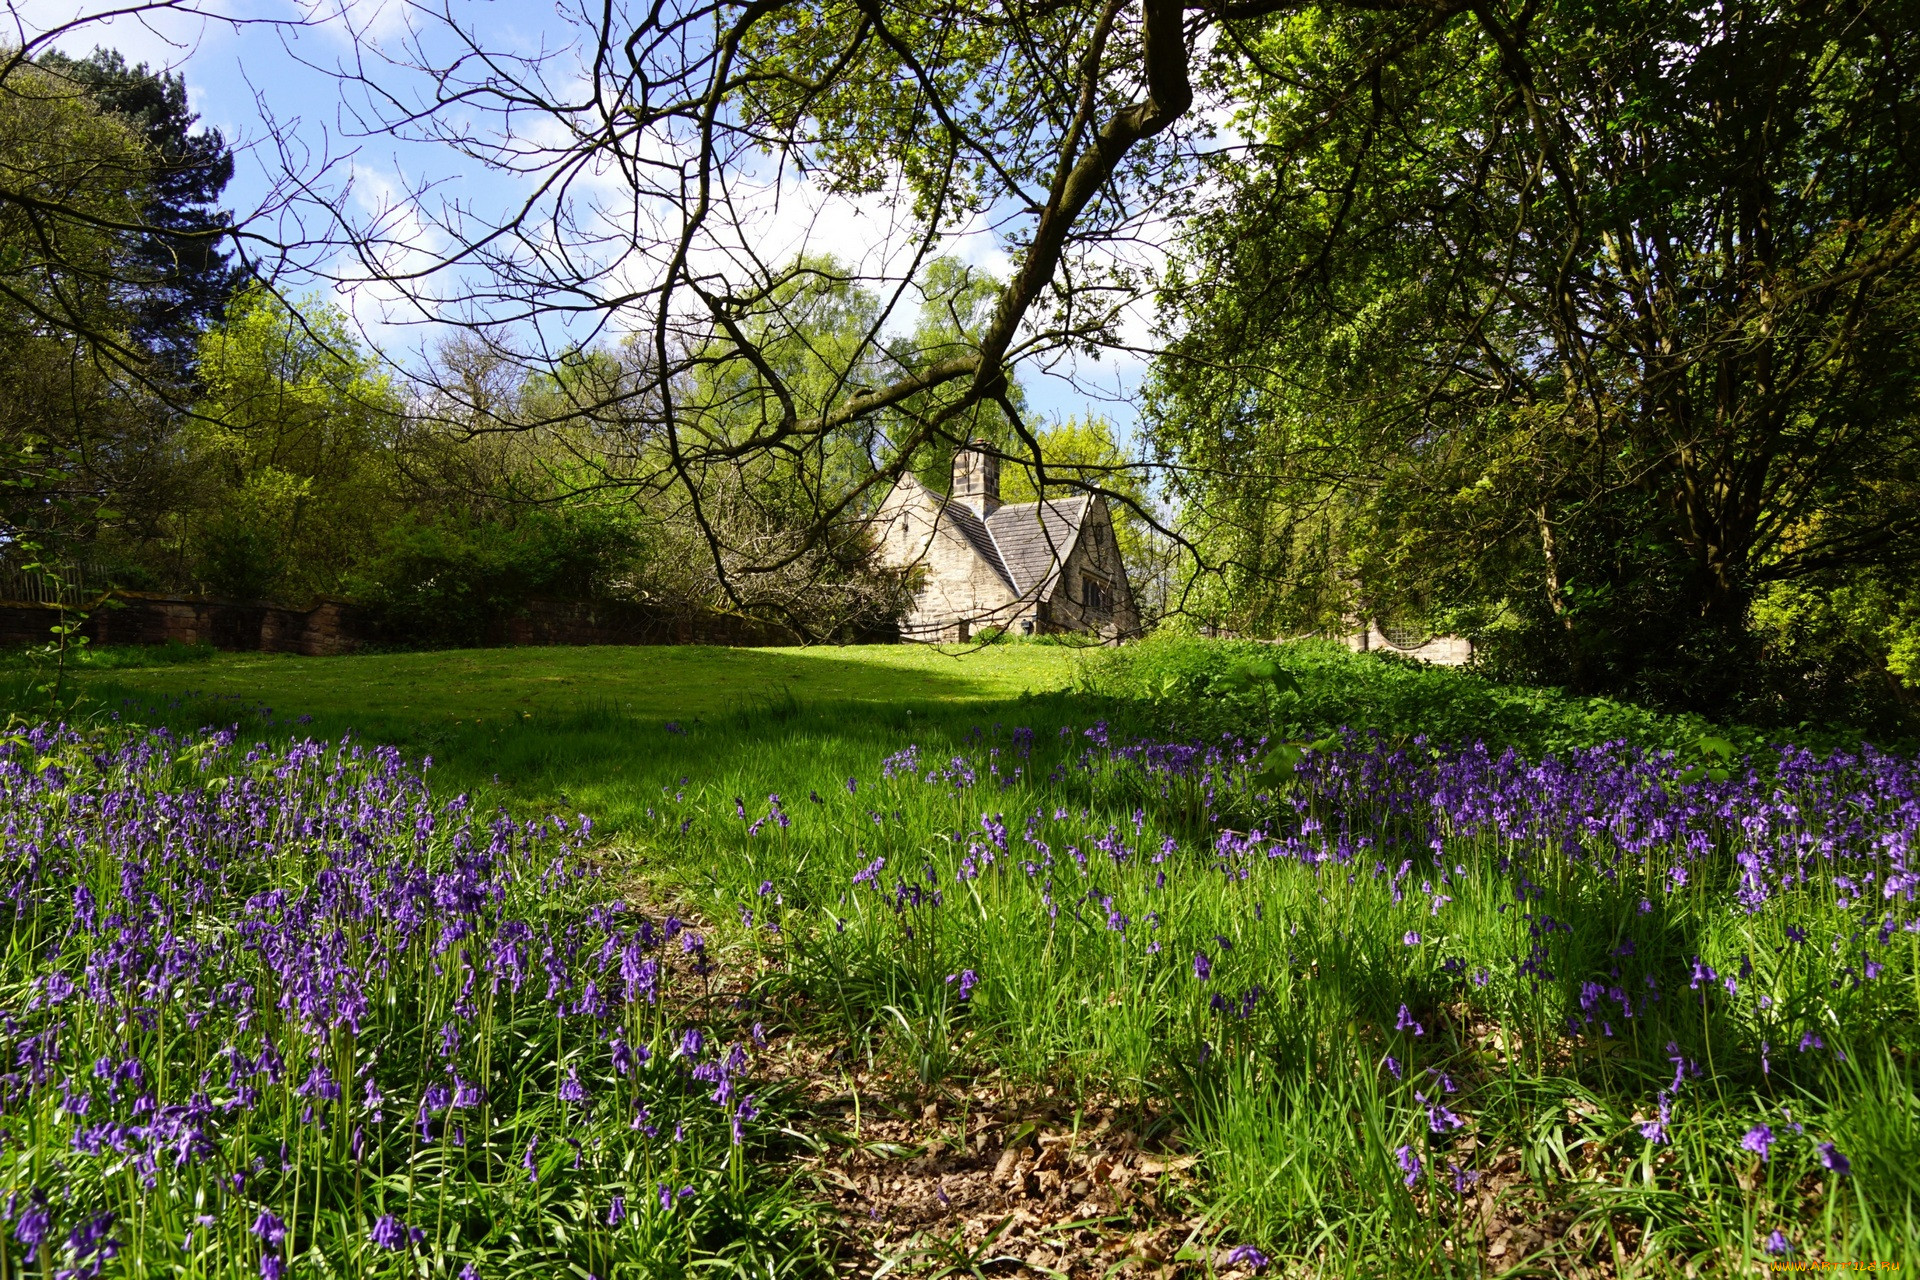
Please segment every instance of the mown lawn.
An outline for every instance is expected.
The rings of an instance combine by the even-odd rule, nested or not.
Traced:
[[[781,700],[866,704],[967,703],[1005,699],[1062,688],[1071,681],[1079,652],[1067,647],[1007,644],[984,649],[897,645],[761,649],[682,646],[490,649],[317,658],[259,654],[155,653],[150,664],[139,649],[118,649],[80,668],[78,684],[106,696],[118,685],[128,695],[169,700],[187,694],[273,707],[281,715],[320,714],[355,716],[364,727],[387,723],[423,725],[510,715],[551,715],[603,709],[638,718],[688,720],[713,717]]]
[[[766,770],[766,745],[775,738],[788,745],[776,754],[798,760],[860,760],[915,731],[942,736],[1013,714],[1024,702],[1064,700],[1082,661],[1082,651],[1057,645],[1005,644],[991,647],[865,646],[765,649],[676,646],[492,649],[327,658],[119,648],[86,655],[71,677],[85,707],[183,731],[238,724],[244,734],[274,740],[352,735],[434,758],[436,785],[531,809],[586,810],[610,832],[628,827],[662,785],[691,774],[709,779]],[[0,705],[30,710],[24,669],[18,660],[0,668]],[[739,785],[772,789],[780,779],[756,777]]]

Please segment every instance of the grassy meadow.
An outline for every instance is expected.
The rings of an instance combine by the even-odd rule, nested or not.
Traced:
[[[200,648],[116,648],[83,655],[73,680],[85,704],[98,712],[183,731],[236,724],[255,736],[335,738],[346,733],[434,758],[437,784],[535,808],[583,808],[614,829],[643,813],[659,786],[693,770],[710,777],[765,767],[761,746],[776,736],[804,755],[809,749],[842,752],[850,764],[889,744],[919,719],[940,733],[1072,686],[1080,653],[1062,645],[1002,645],[987,649],[886,646],[747,649],[689,646],[467,650],[311,659],[288,655],[228,654]],[[24,666],[0,667],[0,705],[27,706],[29,677]]]
[[[1277,648],[1184,642],[1105,653],[1012,644],[976,651],[522,650],[313,660],[108,651],[80,670],[74,728],[16,731],[0,757],[12,934],[0,994],[11,1061],[3,1163],[13,1256],[77,1275],[513,1275],[828,1274],[1736,1275],[1816,1261],[1894,1266],[1920,1262],[1919,924],[1908,848],[1920,819],[1920,764],[1861,743],[1775,748],[1752,735],[1307,645]]]

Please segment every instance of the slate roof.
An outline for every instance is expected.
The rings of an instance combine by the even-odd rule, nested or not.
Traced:
[[[1019,595],[1020,589],[1016,585],[987,525],[971,508],[962,503],[949,501],[943,503],[943,512],[967,540],[975,552],[993,568],[998,576]]]
[[[1045,602],[1057,584],[1061,562],[1071,553],[1093,501],[1088,495],[1070,499],[1002,505],[983,521],[969,506],[950,500],[942,502],[942,513],[950,519],[976,552],[1019,597]]]
[[[1093,501],[1089,495],[1069,499],[1006,505],[993,512],[986,522],[1017,595],[1043,601],[1050,596],[1059,577],[1061,563],[1072,551]]]

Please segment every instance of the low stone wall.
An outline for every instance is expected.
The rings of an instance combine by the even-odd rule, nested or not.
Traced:
[[[99,645],[209,645],[224,650],[327,656],[354,652],[377,638],[367,613],[349,601],[321,597],[304,609],[280,605],[138,592],[114,592],[90,604],[80,633]],[[536,600],[487,629],[486,643],[493,646],[711,644],[745,648],[799,644],[800,636],[777,624],[719,614],[677,614],[634,604]],[[60,615],[54,605],[0,600],[0,648],[46,643]],[[864,634],[853,638],[867,642],[896,639],[898,635]]]
[[[322,656],[354,652],[366,641],[364,620],[349,602],[323,597],[304,609],[270,604],[137,592],[113,592],[90,603],[80,632],[97,645],[211,645],[219,649]],[[61,614],[52,605],[0,601],[0,646],[46,643]]]

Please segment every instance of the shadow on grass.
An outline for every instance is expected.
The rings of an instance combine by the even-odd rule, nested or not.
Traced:
[[[696,646],[600,647],[386,653],[323,658],[160,649],[87,651],[72,673],[80,686],[108,704],[127,694],[170,701],[187,695],[232,696],[293,714],[329,712],[422,719],[475,719],[527,712],[573,712],[600,705],[641,717],[710,717],[744,709],[787,690],[801,703],[968,702],[1014,697],[1025,688],[1052,689],[1068,683],[1073,671],[1071,654],[1020,651],[956,654],[914,646],[884,646],[847,649],[749,650]],[[25,684],[31,664],[16,656],[0,658],[0,681]]]
[[[444,701],[403,708],[330,705],[299,680],[269,701],[239,693],[163,689],[102,675],[87,680],[83,699],[63,717],[101,722],[121,719],[189,734],[208,727],[235,728],[244,739],[269,743],[343,737],[397,746],[411,758],[432,757],[431,782],[442,792],[469,791],[483,804],[506,804],[519,811],[586,812],[610,835],[637,825],[664,793],[705,791],[729,807],[735,793],[763,802],[768,791],[799,793],[851,777],[870,778],[881,758],[914,742],[926,753],[958,754],[970,737],[1023,725],[1046,738],[1102,717],[1132,719],[1128,703],[1058,692],[981,699],[975,681],[923,671],[892,672],[850,659],[806,658],[752,651],[754,656],[759,691],[736,695],[733,707],[672,718],[613,696],[589,693],[568,707],[519,710],[508,707],[477,715],[450,714]],[[843,682],[872,684],[875,696],[803,698],[774,674],[821,662],[848,669]],[[48,718],[23,681],[0,682],[0,707],[24,719]],[[893,698],[881,697],[889,675],[904,675]],[[663,690],[653,701],[665,705],[671,693]]]

